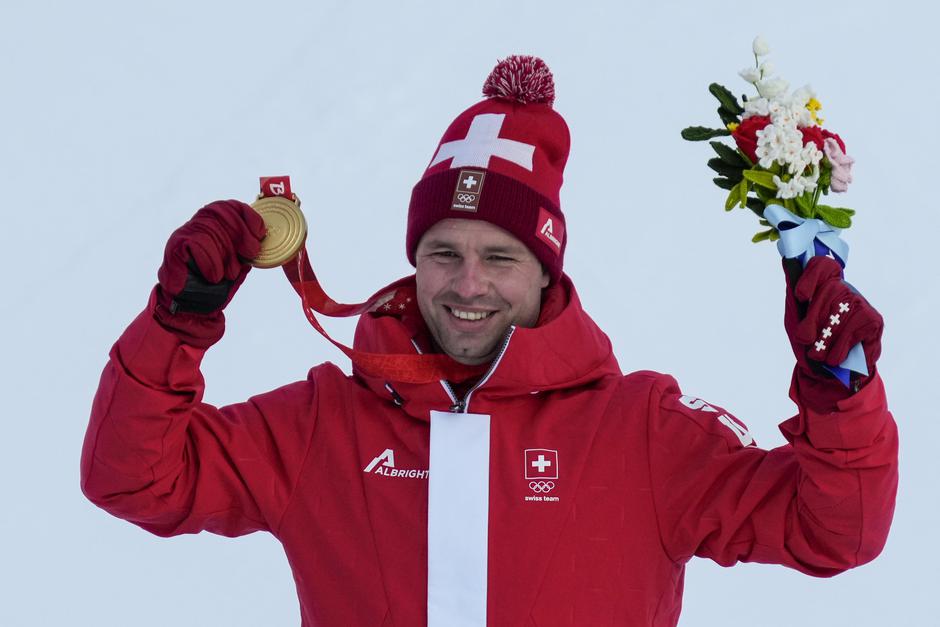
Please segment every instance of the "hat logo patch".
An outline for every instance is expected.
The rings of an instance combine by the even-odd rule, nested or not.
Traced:
[[[486,172],[473,170],[461,170],[458,177],[452,201],[451,209],[457,211],[476,212],[478,208]]]
[[[450,166],[453,169],[466,166],[488,168],[491,157],[496,156],[516,164],[531,172],[533,168],[534,145],[498,137],[506,116],[505,114],[478,114],[473,118],[465,138],[442,143],[428,167],[432,167],[448,159],[453,159]]]
[[[561,251],[565,228],[563,220],[559,217],[552,214],[540,206],[538,220],[536,230],[536,236],[548,245],[557,256]]]

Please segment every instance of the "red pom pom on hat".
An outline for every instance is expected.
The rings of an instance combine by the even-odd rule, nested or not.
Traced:
[[[544,103],[550,106],[554,104],[555,94],[554,80],[551,72],[543,60],[532,55],[512,55],[500,61],[483,84],[483,95],[490,98],[498,97],[524,104]]]

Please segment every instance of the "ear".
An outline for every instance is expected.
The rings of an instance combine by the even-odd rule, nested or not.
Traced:
[[[540,288],[544,289],[549,285],[550,281],[550,276],[548,272],[543,269],[542,272],[542,279],[540,284]]]

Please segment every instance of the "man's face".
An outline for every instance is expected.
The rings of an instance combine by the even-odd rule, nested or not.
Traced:
[[[549,284],[549,277],[534,254],[519,240],[503,229],[484,221],[460,219],[447,219],[437,223],[422,236],[416,251],[417,298],[420,310],[433,337],[440,349],[460,363],[474,365],[488,362],[494,358],[509,326],[531,327],[536,323],[540,310],[541,290]]]

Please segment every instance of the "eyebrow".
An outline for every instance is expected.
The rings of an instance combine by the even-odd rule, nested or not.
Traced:
[[[484,253],[495,254],[503,253],[513,255],[519,255],[523,253],[525,249],[523,246],[511,245],[506,245],[502,246],[495,246],[484,248]]]
[[[508,244],[484,247],[483,252],[487,254],[496,254],[503,253],[516,255],[520,254],[525,250],[524,245]],[[430,249],[439,248],[454,249],[458,246],[452,241],[444,239],[434,239],[423,243],[421,247]]]
[[[454,244],[450,241],[439,239],[435,239],[419,243],[419,247],[426,248],[453,248]]]

